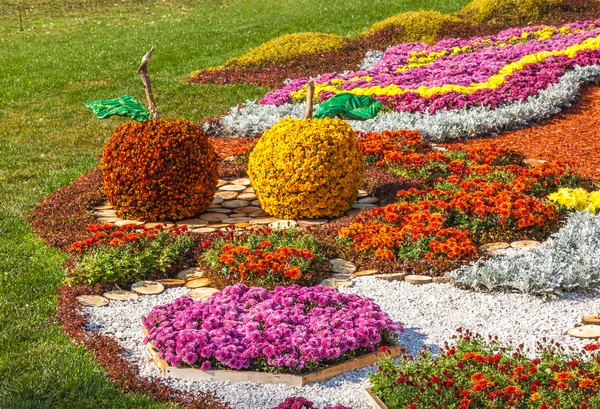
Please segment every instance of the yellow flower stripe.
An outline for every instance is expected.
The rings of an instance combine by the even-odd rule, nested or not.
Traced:
[[[544,62],[548,57],[555,56],[565,55],[573,59],[579,51],[600,48],[600,36],[592,38],[588,38],[581,43],[570,46],[563,50],[543,51],[524,56],[520,60],[510,63],[505,66],[496,74],[490,77],[487,81],[479,83],[473,83],[469,86],[465,86],[450,84],[430,88],[426,86],[421,86],[414,89],[404,89],[394,84],[383,87],[377,85],[366,88],[356,88],[343,91],[358,95],[381,96],[383,95],[392,96],[410,92],[414,92],[425,98],[430,97],[436,94],[443,94],[451,92],[457,92],[465,94],[470,94],[483,89],[488,89],[492,90],[497,88],[505,83],[507,77],[531,64]],[[331,92],[336,94],[342,91],[341,87],[331,86],[328,82],[323,84],[315,84],[315,96],[323,92]],[[294,100],[304,100],[306,96],[306,85],[303,88],[290,94]]]
[[[395,70],[398,72],[402,72],[421,67],[426,66],[438,60],[439,58],[447,56],[456,56],[476,51],[493,46],[502,47],[523,43],[533,40],[546,40],[556,36],[563,36],[572,34],[585,32],[585,30],[577,29],[573,30],[567,26],[557,28],[548,26],[531,33],[524,32],[519,36],[514,36],[500,44],[496,44],[489,39],[485,39],[475,42],[471,45],[466,45],[462,47],[454,47],[450,50],[435,51],[431,52],[421,51],[415,51],[411,52],[411,57],[407,60],[408,64]],[[588,31],[597,27],[593,24],[589,24]],[[483,47],[476,48],[478,45]]]

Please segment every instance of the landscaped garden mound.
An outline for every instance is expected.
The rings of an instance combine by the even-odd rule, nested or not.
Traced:
[[[353,128],[365,131],[379,131],[397,129],[418,129],[429,139],[434,141],[478,136],[521,127],[531,122],[549,117],[576,99],[581,86],[597,80],[600,73],[600,21],[582,21],[558,27],[538,26],[506,30],[494,36],[472,38],[468,40],[449,39],[430,46],[422,43],[401,44],[386,51],[383,57],[369,69],[347,73],[329,73],[313,78],[317,100],[324,101],[339,93],[370,96],[383,103],[384,109],[374,118],[364,121],[350,121]],[[309,78],[298,78],[278,90],[268,93],[257,104],[249,103],[243,108],[233,110],[222,122],[226,131],[240,135],[256,132],[257,117],[261,119],[265,130],[279,117],[295,113],[293,105],[305,100]]]
[[[594,0],[529,0],[525,1],[505,0],[474,0],[457,13],[447,14],[425,10],[401,13],[376,23],[364,32],[352,37],[340,37],[322,33],[303,33],[289,34],[270,40],[240,56],[230,59],[221,66],[196,71],[190,74],[188,81],[195,83],[248,83],[277,88],[287,79],[296,77],[313,77],[329,71],[355,70],[363,57],[374,51],[377,53],[397,44],[417,41],[431,44],[446,38],[467,38],[490,35],[510,27],[537,24],[559,25],[572,21],[594,19],[600,15],[600,4]],[[321,38],[327,39],[324,44],[318,43]]]

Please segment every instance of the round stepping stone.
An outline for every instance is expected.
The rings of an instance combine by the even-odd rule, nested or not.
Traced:
[[[82,295],[77,297],[77,300],[83,305],[87,306],[98,307],[105,306],[109,304],[109,300],[99,295]]]
[[[240,193],[237,198],[243,200],[247,200],[252,201],[257,199],[257,196],[254,194],[256,193]]]
[[[269,227],[275,229],[285,229],[292,228],[297,226],[297,222],[293,220],[277,220],[268,224]]]
[[[169,222],[153,222],[149,223],[145,223],[147,224],[143,225],[147,228],[154,228],[160,226],[162,226],[162,228],[170,228],[175,226],[175,223]]]
[[[268,217],[270,216],[263,210],[261,209],[249,214],[249,217],[255,218]]]
[[[177,222],[177,226],[187,225],[191,228],[200,227],[205,227],[208,223],[206,220],[202,219],[187,219],[185,220],[179,221]]]
[[[229,185],[222,186],[218,189],[221,191],[241,192],[246,189],[246,187],[242,185],[237,185],[231,184]]]
[[[391,274],[380,274],[374,275],[375,278],[384,280],[389,281],[403,281],[406,275],[405,273],[393,273]]]
[[[374,204],[379,202],[379,198],[373,197],[363,197],[365,198],[358,199],[358,203],[363,204]]]
[[[356,266],[352,263],[348,261],[343,259],[338,258],[336,259],[329,260],[332,266],[332,270],[337,273],[350,274],[354,273],[356,270]]]
[[[200,300],[205,300],[209,298],[212,294],[219,292],[220,291],[215,288],[207,287],[204,287],[200,288],[196,288],[189,291],[188,296],[195,299]]]
[[[244,229],[250,226],[250,224],[246,222],[241,222],[243,223],[237,223],[233,225],[236,225],[234,226],[238,228],[242,228]]]
[[[217,208],[212,208],[206,213],[217,213],[228,214],[232,213],[232,211],[231,209]],[[202,214],[201,213],[200,218],[202,218]]]
[[[229,200],[234,199],[240,194],[234,191],[220,191],[215,193],[215,198],[220,198],[224,200]],[[223,203],[221,202],[222,203],[217,203],[219,204]]]
[[[217,185],[217,187],[220,187],[228,184],[231,182],[227,182],[229,181],[219,179]]]
[[[182,271],[177,274],[177,278],[186,281],[193,280],[191,279],[203,278],[205,274],[201,271],[197,269],[188,269]]]
[[[255,193],[255,191],[253,187],[248,187],[242,192],[245,193]]]
[[[367,191],[360,189],[359,188],[358,194],[358,198],[368,197],[367,196],[369,195]]]
[[[207,278],[197,278],[190,280],[185,283],[185,287],[195,289],[193,288],[207,287],[211,284],[211,280]]]
[[[97,221],[101,223],[113,224],[118,221],[122,220],[116,217],[100,217],[96,219],[98,220]]]
[[[297,221],[300,226],[305,227],[317,226],[325,224],[328,222],[328,219],[301,219]]]
[[[234,209],[239,208],[246,207],[250,205],[250,202],[245,200],[236,200],[223,201],[222,206],[224,208]]]
[[[497,250],[506,249],[510,247],[510,244],[505,242],[493,242],[495,243],[491,243],[485,244],[479,247],[480,250],[484,252]]]
[[[352,274],[338,273],[334,274],[333,274],[332,278],[334,278],[338,280],[350,280],[353,278]]]
[[[567,331],[566,334],[577,338],[600,338],[600,325],[583,325],[578,327],[573,328]]]
[[[154,295],[159,294],[163,292],[165,288],[161,283],[154,281],[142,281],[136,283],[132,285],[131,290],[139,294],[150,295]]]
[[[116,217],[116,211],[114,210],[105,210],[101,211],[97,211],[95,212],[96,216],[103,217]]]
[[[260,206],[260,204],[259,200],[255,200],[250,203],[254,206]]]
[[[404,281],[405,281],[411,284],[421,285],[422,284],[428,284],[432,282],[432,277],[428,276],[420,275],[406,275],[404,279]]]
[[[234,209],[234,213],[249,214],[255,212],[263,210],[258,207],[250,206],[248,206],[246,207]]]
[[[355,272],[353,275],[357,277],[362,276],[366,276],[378,274],[380,272],[377,270],[360,270],[362,271]]]
[[[523,162],[527,165],[531,167],[536,167],[541,165],[546,162],[545,160],[529,159],[525,159]]]
[[[108,203],[107,203],[105,204],[104,204],[94,207],[94,210],[113,210],[113,206]]]
[[[216,229],[211,227],[203,227],[201,228],[197,228],[192,230],[193,233],[201,233],[199,234],[206,233],[211,233],[216,231]]]
[[[437,146],[432,146],[432,148],[431,148],[433,151],[444,152],[447,150],[446,148]]]
[[[114,221],[114,225],[118,227],[131,224],[138,225],[143,225],[144,223],[144,222],[132,220],[119,220],[115,222]]]
[[[600,325],[600,315],[589,315],[591,316],[586,316],[582,317],[582,321],[584,324],[591,325]]]
[[[170,288],[183,286],[184,285],[186,281],[183,279],[176,279],[171,278],[167,279],[162,279],[156,280],[157,282],[161,284],[166,288]]]
[[[246,186],[246,187],[251,185],[251,183],[250,179],[246,178],[240,178],[238,179],[232,180],[230,183],[234,185],[241,185]]]
[[[279,220],[279,219],[272,217],[260,217],[262,218],[258,218],[252,219],[249,223],[252,225],[267,225],[274,222]]]
[[[230,226],[230,224],[220,223],[216,223],[215,224],[211,224],[208,226],[216,229],[225,230]]]
[[[115,291],[110,291],[103,294],[106,299],[112,300],[125,301],[133,299],[138,298],[137,294],[133,292],[124,290],[113,290]]]
[[[355,203],[351,205],[353,209],[364,209],[375,208],[376,206],[372,204],[360,203]]]
[[[539,245],[539,242],[532,240],[524,240],[520,241],[516,241],[509,244],[512,248],[523,249],[527,249],[535,247]]]
[[[212,204],[219,204],[223,202],[225,200],[222,197],[216,196],[213,199]]]
[[[249,217],[231,217],[233,218],[229,218],[222,220],[222,223],[232,224],[241,223],[245,223],[250,221],[252,219]]]
[[[209,222],[219,222],[229,217],[226,215],[227,214],[210,212],[211,213],[205,213],[201,215],[201,220],[203,220]]]
[[[334,278],[329,278],[322,281],[321,284],[324,287],[334,288],[336,289],[342,287],[352,287],[354,284],[352,280],[341,280]]]

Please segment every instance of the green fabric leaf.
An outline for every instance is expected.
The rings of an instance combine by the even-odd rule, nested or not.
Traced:
[[[376,116],[383,106],[382,103],[369,96],[356,95],[349,93],[339,93],[320,104],[318,111],[313,118],[321,119],[327,117],[337,117],[348,120],[364,120],[372,118]]]
[[[102,119],[115,115],[122,116],[127,116],[137,121],[145,121],[151,119],[151,114],[133,97],[126,95],[116,99],[108,100],[103,100],[87,102],[85,106],[91,110],[97,118]]]

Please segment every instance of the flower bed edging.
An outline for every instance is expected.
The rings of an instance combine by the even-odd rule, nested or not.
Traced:
[[[204,371],[199,368],[180,368],[169,365],[165,360],[159,357],[157,350],[153,347],[152,342],[148,342],[146,346],[153,361],[161,372],[167,376],[180,379],[224,381],[245,382],[253,382],[267,384],[285,384],[291,386],[302,386],[311,382],[319,382],[353,370],[362,368],[376,363],[383,357],[398,358],[401,354],[403,349],[399,346],[390,347],[384,351],[378,351],[315,371],[301,375],[283,374],[276,374],[264,372],[225,370],[212,370]],[[145,337],[148,337],[148,331],[144,327],[142,330]]]
[[[378,398],[372,390],[372,388],[366,388],[364,391],[373,409],[388,409],[386,405]]]

